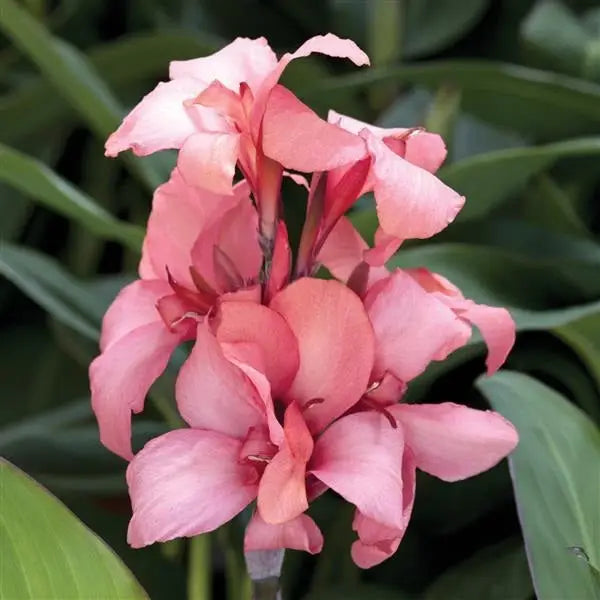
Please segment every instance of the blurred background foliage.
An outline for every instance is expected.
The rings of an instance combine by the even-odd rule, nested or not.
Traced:
[[[212,53],[236,36],[266,36],[277,51],[291,50],[312,35],[329,31],[356,40],[371,56],[373,69],[362,69],[317,57],[294,61],[283,82],[324,115],[328,107],[383,126],[424,126],[445,136],[450,154],[439,176],[468,197],[466,206],[453,225],[435,239],[408,243],[391,262],[401,266],[425,266],[446,275],[474,300],[511,307],[520,332],[506,372],[490,380],[478,379],[483,371],[483,348],[478,337],[443,364],[435,364],[410,387],[409,401],[456,401],[483,408],[489,402],[517,424],[522,442],[510,465],[515,491],[505,463],[472,480],[450,485],[420,474],[414,517],[398,553],[379,567],[361,573],[349,559],[351,513],[331,494],[315,504],[314,512],[325,533],[326,547],[319,557],[289,552],[284,570],[285,598],[482,599],[524,600],[534,597],[532,578],[539,598],[593,598],[599,578],[600,376],[600,168],[600,4],[590,0],[331,0],[312,3],[292,0],[0,0],[0,283],[1,353],[0,453],[51,490],[120,555],[152,598],[208,598],[211,579],[214,598],[245,598],[236,524],[195,545],[179,542],[133,552],[124,543],[129,507],[123,474],[126,464],[101,447],[90,409],[86,367],[96,352],[101,316],[118,289],[134,276],[152,189],[166,178],[175,158],[169,153],[142,160],[127,155],[112,161],[103,157],[103,142],[129,108],[167,74],[168,61]],[[172,374],[168,373],[155,385],[147,411],[135,421],[136,445],[164,430],[172,416]],[[365,198],[351,217],[366,237],[372,237],[376,223],[370,200]],[[292,188],[286,191],[286,209],[297,227],[304,213],[302,200]],[[523,534],[527,542],[531,572],[525,558]]]

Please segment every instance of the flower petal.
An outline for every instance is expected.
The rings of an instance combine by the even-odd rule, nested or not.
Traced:
[[[184,101],[195,98],[202,88],[196,80],[184,78],[175,81],[159,83],[155,89],[144,97],[140,103],[127,115],[119,127],[108,139],[105,146],[106,155],[113,157],[125,150],[131,148],[135,154],[142,156],[161,150],[171,148],[180,148],[186,139],[196,131],[193,115],[184,107]],[[200,107],[196,111],[206,111],[211,110]]]
[[[267,307],[249,302],[228,301],[221,304],[213,325],[214,331],[217,338],[221,343],[254,343],[262,350],[265,374],[270,382],[273,396],[278,397],[288,389],[298,369],[299,357],[296,339],[292,331],[284,319],[276,312]]]
[[[199,132],[187,138],[179,153],[177,165],[186,183],[209,191],[218,194],[233,195],[233,179],[239,152],[240,138],[239,133]]]
[[[138,548],[159,541],[163,542],[178,537],[189,537],[214,530],[237,514],[256,497],[256,488],[254,468],[240,463],[238,459],[242,442],[216,432],[188,429],[182,429],[169,432],[149,442],[136,456],[127,468],[127,480],[133,508],[133,513],[128,532],[128,541],[133,547]]]
[[[272,300],[271,307],[283,316],[297,339],[300,359],[297,374],[285,396],[290,400],[295,400],[302,406],[314,399],[323,399],[322,403],[314,404],[306,411],[305,417],[311,431],[318,432],[356,403],[366,389],[372,367],[374,353],[372,329],[359,297],[339,282],[307,278],[302,278],[289,285]]]
[[[388,558],[395,553],[403,537],[409,522],[414,504],[416,477],[414,458],[409,448],[405,448],[402,468],[403,490],[402,506],[404,521],[404,527],[400,529],[390,528],[367,517],[357,509],[353,523],[353,529],[359,534],[359,539],[353,543],[351,550],[353,560],[361,568],[370,568]]]
[[[515,324],[509,312],[503,308],[477,304],[467,299],[458,311],[460,317],[473,324],[478,328],[488,348],[488,353],[486,361],[488,375],[492,374],[500,368],[506,359],[515,342]]]
[[[257,504],[260,515],[269,524],[280,524],[295,518],[305,511],[308,507],[306,487],[306,465],[311,455],[313,448],[313,441],[300,410],[296,404],[292,403],[287,407],[284,419],[284,441],[280,450],[266,467],[259,485]]]
[[[112,451],[126,459],[132,458],[131,443],[131,412],[138,413],[143,409],[145,397],[150,387],[166,367],[173,350],[181,341],[181,336],[168,330],[160,318],[155,322],[136,328],[112,343],[91,363],[89,371],[90,375],[92,406],[99,424],[101,442]]]
[[[292,259],[287,229],[284,221],[280,220],[277,225],[274,243],[274,247],[271,268],[265,294],[265,302],[268,303],[274,296],[278,292],[286,285],[290,278],[291,262]]]
[[[432,360],[443,360],[453,351],[466,343],[471,334],[470,328],[457,317],[454,312],[415,282],[410,275],[400,270],[395,270],[388,279],[377,283],[368,294],[365,303],[375,334],[376,341],[374,374],[377,379],[388,371],[402,381],[407,382],[423,372]]]
[[[385,417],[377,412],[370,411],[347,415],[332,424],[317,440],[309,468],[311,473],[358,508],[366,516],[390,527],[400,529],[404,527],[402,500],[403,495],[402,466],[404,439],[402,428],[393,427]]]
[[[321,552],[323,544],[323,537],[316,523],[307,514],[302,514],[292,520],[276,525],[266,523],[255,511],[246,529],[244,543],[244,552],[262,550],[271,550],[286,548],[305,551],[314,554]]]
[[[240,83],[245,82],[255,91],[263,80],[277,65],[277,58],[264,37],[253,39],[238,37],[231,43],[212,55],[184,61],[171,61],[169,73],[172,79],[186,78],[190,77],[199,80],[207,85],[216,80],[233,91],[238,92]]]
[[[179,411],[188,424],[193,427],[216,431],[240,439],[244,437],[250,427],[262,425],[266,420],[261,401],[254,386],[242,371],[225,357],[219,343],[210,331],[206,322],[198,325],[196,339],[193,350],[181,369],[176,384],[176,398]]]
[[[427,238],[439,232],[452,222],[464,204],[464,198],[443,183],[436,177],[426,170],[416,166],[398,156],[380,140],[371,134],[366,134],[366,140],[370,151],[374,158],[373,170],[375,199],[381,227],[387,233],[401,239],[420,238]]]
[[[136,280],[123,288],[118,294],[103,317],[100,347],[103,351],[111,344],[137,328],[148,324],[160,322],[160,316],[156,307],[157,302],[164,296],[172,294],[172,290],[166,281],[156,280]]]
[[[401,422],[405,432],[406,443],[414,454],[417,467],[445,481],[457,481],[480,473],[492,467],[513,450],[518,442],[518,435],[513,425],[496,412],[478,410],[451,403],[437,404],[409,405],[401,404],[389,408],[390,412]]]
[[[291,92],[280,85],[276,85],[271,92],[265,109],[263,121],[263,149],[266,155],[288,168],[306,172],[325,171],[363,159],[367,156],[366,146],[361,138],[323,120]]]
[[[248,198],[248,186],[236,186],[234,196],[215,194],[186,184],[176,167],[168,182],[158,187],[154,194],[152,208],[148,222],[147,232],[144,242],[139,274],[144,278],[166,279],[166,267],[178,283],[194,290],[194,285],[188,269],[192,263],[191,254],[193,246],[201,232],[209,228],[225,213],[232,208],[244,198]]]

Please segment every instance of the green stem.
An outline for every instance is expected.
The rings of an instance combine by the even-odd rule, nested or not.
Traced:
[[[210,536],[206,534],[191,538],[189,545],[188,593],[188,600],[209,600],[212,598],[211,581],[211,554]]]

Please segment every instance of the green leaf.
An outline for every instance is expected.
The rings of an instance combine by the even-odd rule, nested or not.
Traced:
[[[455,42],[470,30],[482,16],[489,4],[489,0],[464,0],[458,3],[453,0],[421,0],[417,2],[407,2],[407,21],[404,48],[404,55],[408,58],[416,58],[435,53]]]
[[[457,218],[457,222],[465,221],[487,215],[492,210],[521,190],[532,176],[545,170],[558,160],[562,158],[584,156],[594,156],[600,153],[600,137],[586,138],[567,140],[543,146],[507,149],[478,155],[463,160],[441,169],[439,175],[444,181],[467,198],[467,202]]]
[[[133,34],[93,47],[89,52],[88,57],[91,65],[111,88],[118,90],[127,89],[167,73],[169,60],[180,60],[192,58],[213,52],[221,45],[218,39],[199,33],[193,35],[186,31],[174,31]],[[0,140],[13,141],[38,132],[50,124],[62,119],[73,119],[68,106],[61,97],[53,93],[52,86],[39,78],[20,87],[15,91],[2,97],[0,101],[0,119],[3,123]]]
[[[123,115],[123,110],[106,85],[99,77],[85,56],[62,40],[56,39],[24,9],[13,0],[3,0],[2,9],[0,13],[0,27],[9,38],[34,62],[50,82],[68,101],[102,140],[117,128]],[[124,159],[136,175],[152,190],[164,180],[166,174],[150,165],[156,164],[156,159],[142,161],[131,155],[126,155]]]
[[[13,186],[39,203],[80,224],[94,234],[104,239],[118,241],[133,250],[139,251],[143,237],[143,230],[138,227],[118,220],[69,182],[63,179],[42,163],[15,150],[0,144],[0,180]]]
[[[0,487],[3,491],[0,519],[0,529],[2,533],[2,560],[0,564],[0,597],[36,600],[42,598],[61,600],[67,598],[116,598],[139,599],[148,597],[133,576],[104,542],[88,529],[63,505],[35,482],[3,459],[0,463]]]
[[[521,36],[527,47],[543,66],[575,75],[598,80],[600,73],[600,65],[596,49],[598,43],[600,39],[588,32],[582,20],[566,6],[562,3],[554,0],[544,0],[537,3],[521,26]]]
[[[555,331],[556,336],[557,335],[570,345],[581,358],[588,368],[595,381],[600,391],[600,312],[590,315],[571,323],[558,327]]]
[[[450,599],[471,600],[528,600],[533,594],[533,590],[524,549],[521,540],[511,539],[479,551],[465,561],[443,573],[427,590],[424,596],[424,600],[446,600]]]
[[[600,86],[573,78],[535,69],[509,64],[478,60],[458,61],[454,60],[414,64],[406,66],[365,69],[349,75],[326,78],[296,91],[308,102],[328,93],[360,89],[382,82],[411,83],[434,89],[445,83],[461,90],[462,109],[500,127],[530,135],[542,142],[568,136],[586,135],[600,132],[600,112],[597,107],[600,100]]]
[[[477,385],[495,409],[513,422],[519,432],[520,440],[518,447],[509,459],[520,519],[537,596],[541,600],[560,598],[600,598],[600,580],[596,574],[600,563],[600,546],[597,541],[600,530],[600,430],[578,409],[552,389],[525,375],[512,372],[502,372],[489,379],[480,379]]]
[[[102,302],[89,292],[62,268],[58,262],[42,254],[30,249],[6,243],[0,245],[0,273],[14,284],[60,322],[72,328],[85,337],[94,340],[98,339],[100,322],[105,308]]]

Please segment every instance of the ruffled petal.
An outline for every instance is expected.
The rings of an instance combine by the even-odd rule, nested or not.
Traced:
[[[402,472],[402,463],[404,444],[404,437],[401,427],[395,427],[380,413],[371,411],[351,414],[336,421],[317,440],[309,468],[311,473],[358,508],[363,515],[395,529],[402,529],[405,525],[402,504],[403,491]]]
[[[266,467],[259,485],[257,504],[260,515],[269,524],[280,524],[295,518],[305,511],[308,507],[308,503],[306,487],[306,465],[312,453],[313,447],[313,441],[300,410],[296,404],[292,403],[287,407],[284,419],[284,440],[283,445]]]
[[[366,139],[374,160],[373,170],[374,190],[378,215],[382,229],[387,233],[401,239],[420,238],[427,238],[439,232],[452,222],[464,204],[464,198],[443,183],[428,171],[414,165],[398,156],[381,141],[371,134],[367,134]]]
[[[160,318],[156,321],[136,328],[113,342],[91,363],[89,371],[90,377],[92,406],[99,424],[101,442],[112,451],[126,459],[132,458],[131,443],[131,412],[138,413],[143,409],[145,396],[153,383],[165,369],[172,353],[181,340],[181,335],[169,331]]]
[[[307,514],[302,514],[292,520],[276,525],[266,523],[255,511],[246,529],[244,543],[244,551],[272,550],[286,548],[305,551],[314,554],[321,552],[323,544],[323,536],[315,522]]]
[[[353,523],[353,529],[359,534],[359,539],[353,543],[351,550],[353,560],[361,568],[370,568],[380,563],[395,553],[404,535],[410,519],[414,503],[416,482],[415,461],[410,449],[405,448],[402,468],[403,490],[402,505],[404,525],[401,529],[390,528],[367,517],[357,510]]]
[[[168,182],[158,187],[155,191],[140,263],[140,275],[145,278],[166,279],[166,267],[178,283],[194,290],[194,285],[188,269],[192,263],[191,251],[200,233],[209,228],[228,211],[244,198],[249,198],[247,186],[236,186],[234,196],[215,194],[186,184],[177,168],[174,169]]]
[[[246,507],[256,496],[256,479],[253,467],[242,464],[238,460],[242,442],[216,432],[189,429],[172,431],[149,442],[136,456],[127,468],[127,480],[132,503],[133,513],[128,532],[128,542],[136,548],[181,537],[190,537],[211,531],[228,521]]]
[[[453,351],[465,344],[471,335],[470,328],[455,315],[453,311],[417,284],[410,275],[400,270],[395,270],[388,279],[377,283],[368,294],[365,303],[375,334],[375,359],[374,374],[377,379],[388,371],[402,381],[407,382],[423,372],[432,360],[443,360]]]
[[[273,395],[277,398],[288,389],[298,370],[299,360],[298,346],[294,334],[285,320],[276,312],[267,307],[249,302],[229,301],[222,303],[212,325],[217,339],[222,343],[252,343],[257,345],[261,350],[264,363],[264,372],[270,382]]]
[[[264,79],[278,65],[276,56],[269,46],[267,40],[263,37],[252,39],[239,37],[231,43],[212,55],[184,61],[171,61],[169,71],[171,79],[194,78],[207,85],[216,80],[237,93],[241,82],[247,83],[251,89],[256,90]]]
[[[160,321],[160,316],[156,307],[157,303],[163,296],[172,294],[172,290],[166,281],[156,280],[136,280],[123,288],[118,294],[103,317],[100,347],[103,351],[111,344],[137,328]]]
[[[240,134],[228,132],[227,133],[199,132],[187,138],[179,153],[178,160],[178,167],[186,183],[209,191],[218,194],[233,195],[233,179],[239,152],[240,140]]]
[[[367,156],[366,145],[361,138],[325,121],[283,86],[277,84],[271,92],[265,109],[263,121],[263,149],[266,155],[288,168],[306,172],[325,171],[363,159]]]
[[[142,156],[164,149],[179,149],[186,139],[196,131],[196,127],[193,116],[187,109],[183,102],[194,98],[202,89],[198,82],[189,78],[183,78],[176,81],[160,82],[155,89],[144,97],[140,103],[127,115],[119,127],[108,139],[105,146],[106,155],[113,157],[125,150],[132,149],[135,154]],[[198,111],[210,111],[199,106]]]
[[[266,423],[265,411],[261,410],[262,404],[254,386],[242,371],[225,357],[219,343],[210,331],[207,323],[200,323],[197,329],[196,342],[190,355],[182,367],[176,382],[176,398],[179,411],[188,424],[193,427],[216,431],[241,440],[246,434],[249,428]]]
[[[437,404],[409,405],[401,404],[389,408],[390,412],[401,422],[405,432],[406,443],[414,454],[417,467],[445,481],[457,481],[473,476],[491,468],[512,451],[518,443],[518,435],[513,425],[496,412],[478,410],[451,403]]]
[[[286,394],[287,400],[295,400],[302,406],[316,399],[323,399],[321,403],[314,403],[306,410],[305,417],[311,431],[318,432],[356,403],[366,389],[371,371],[374,352],[372,329],[359,297],[339,282],[307,278],[301,278],[287,287],[276,296],[271,303],[271,308],[283,316],[297,339],[300,359],[298,371],[292,384]]]

